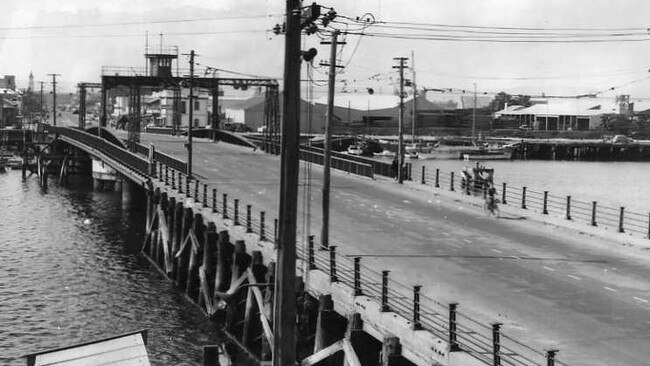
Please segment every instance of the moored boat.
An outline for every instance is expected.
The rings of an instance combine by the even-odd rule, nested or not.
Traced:
[[[350,145],[347,149],[347,153],[351,155],[355,155],[358,156],[362,155],[364,152],[362,148],[360,146],[356,145]]]

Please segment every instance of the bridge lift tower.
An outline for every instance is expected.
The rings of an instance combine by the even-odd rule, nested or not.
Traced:
[[[77,84],[79,91],[80,98],[78,111],[79,113],[79,129],[85,130],[86,122],[86,103],[87,89],[101,89],[102,85],[99,83],[82,82]]]
[[[102,92],[102,115],[100,119],[102,128],[106,126],[107,118],[107,95],[109,90],[117,88],[128,88],[130,110],[129,121],[129,148],[134,152],[140,139],[142,111],[141,106],[141,95],[149,91],[160,90],[173,90],[172,121],[172,134],[180,133],[182,124],[181,105],[182,101],[181,90],[189,85],[189,70],[178,68],[178,46],[164,46],[160,45],[158,49],[147,47],[145,54],[147,65],[143,70],[133,67],[103,67],[101,88]],[[249,78],[229,78],[207,77],[207,71],[204,77],[194,76],[193,83],[195,88],[209,90],[212,97],[212,117],[210,122],[213,139],[220,127],[219,108],[220,87],[229,86],[245,90],[249,87],[265,87],[264,124],[265,149],[271,149],[275,146],[279,146],[280,119],[279,106],[279,88],[277,80],[273,79]]]

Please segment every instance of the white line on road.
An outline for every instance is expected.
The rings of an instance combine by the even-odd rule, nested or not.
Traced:
[[[501,254],[499,253],[501,253],[503,252],[497,249],[491,249],[493,252]]]
[[[550,267],[544,266],[542,267],[545,269],[551,271],[555,271],[555,269]]]
[[[566,275],[569,277],[576,280],[581,280],[581,278],[577,276],[571,275]]]
[[[650,302],[649,301],[645,299],[637,297],[633,297],[633,299],[634,299],[641,302],[646,303]]]
[[[605,289],[612,292],[617,292],[617,290],[606,286],[603,288]]]

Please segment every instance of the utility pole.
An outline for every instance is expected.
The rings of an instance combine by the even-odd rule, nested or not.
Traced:
[[[476,116],[475,113],[477,100],[476,83],[473,84],[474,88],[473,108],[472,113],[472,127],[471,134],[472,142],[474,141],[475,127],[475,120]]]
[[[189,107],[188,115],[189,119],[188,128],[187,157],[187,167],[186,174],[188,178],[192,178],[192,144],[193,122],[193,114],[194,104],[193,106],[194,98],[193,94],[194,76],[194,60],[195,54],[194,50],[191,49],[189,62],[190,66],[189,87],[189,96],[188,109]],[[162,33],[161,38],[162,40]]]
[[[331,43],[331,49],[329,67],[328,90],[328,96],[327,119],[325,126],[324,147],[324,161],[323,165],[324,169],[322,197],[322,215],[321,244],[322,248],[329,248],[329,223],[330,201],[330,186],[331,176],[330,172],[331,148],[331,130],[333,123],[335,88],[336,67],[337,68],[336,62],[337,46],[345,42],[338,42],[339,30],[333,30],[331,42],[321,42],[321,44]]]
[[[404,57],[398,57],[393,59],[399,61],[399,65],[392,67],[399,69],[400,75],[400,87],[399,96],[400,100],[399,109],[398,136],[398,180],[398,184],[403,184],[404,177],[403,176],[404,157],[403,136],[403,130],[404,108],[404,75],[405,61],[408,59]]]
[[[56,110],[56,84],[57,84],[56,80],[56,76],[60,76],[60,74],[56,74],[55,73],[51,74],[47,74],[51,76],[52,76],[53,80],[52,82],[53,92],[52,90],[53,96],[53,104],[52,108],[53,112],[53,126],[56,126],[56,119],[57,115]]]
[[[415,135],[417,120],[417,94],[416,77],[414,57],[414,51],[411,51],[411,60],[412,82],[413,94],[412,127],[412,143],[415,144]]]
[[[295,297],[296,285],[296,227],[297,221],[299,169],[300,101],[301,41],[301,0],[286,0],[286,21],[283,112],[281,143],[281,176],[280,180],[279,237],[277,245],[277,259],[278,269],[275,282],[276,286],[274,305],[274,325],[273,366],[295,366],[296,360],[295,330],[296,324],[296,301]]]
[[[44,113],[43,106],[44,106],[43,101],[43,89],[44,83],[43,81],[39,81],[40,87],[40,113],[41,121],[43,121],[43,111]]]

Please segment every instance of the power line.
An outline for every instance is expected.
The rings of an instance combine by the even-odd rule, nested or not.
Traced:
[[[77,38],[81,39],[86,38],[90,39],[95,38],[119,38],[142,37],[142,33],[133,33],[129,34],[99,34],[95,35],[81,34],[48,35],[26,36],[10,36],[8,37],[0,36],[0,40],[19,39],[60,39]],[[182,32],[169,32],[164,34],[168,36],[199,36],[204,35],[227,34],[258,33],[265,33],[269,30],[263,29],[239,30],[215,31]]]
[[[16,30],[56,29],[83,28],[109,27],[114,26],[147,25],[152,24],[184,23],[189,22],[209,21],[232,20],[270,18],[281,15],[261,14],[256,15],[238,16],[218,17],[190,18],[159,20],[133,21],[129,22],[97,23],[88,24],[46,25],[22,26],[0,27],[0,31]]]
[[[380,38],[403,39],[412,40],[435,41],[473,42],[502,43],[601,43],[624,42],[643,42],[650,41],[650,38],[623,38],[601,39],[546,39],[536,38],[530,39],[508,38],[470,37],[446,35],[400,34],[402,33],[378,33],[366,32],[362,33],[352,32],[348,32],[348,34],[359,35],[364,35],[370,37]]]
[[[607,31],[611,32],[630,31],[644,31],[648,30],[645,26],[633,27],[548,27],[544,28],[540,27],[525,27],[503,26],[485,26],[463,25],[440,23],[407,22],[393,21],[378,21],[374,19],[354,18],[341,15],[337,17],[345,19],[353,23],[360,24],[368,24],[375,25],[380,24],[387,25],[410,26],[425,28],[440,28],[463,29],[495,30],[516,31],[547,31],[552,32],[563,31],[598,32]]]

